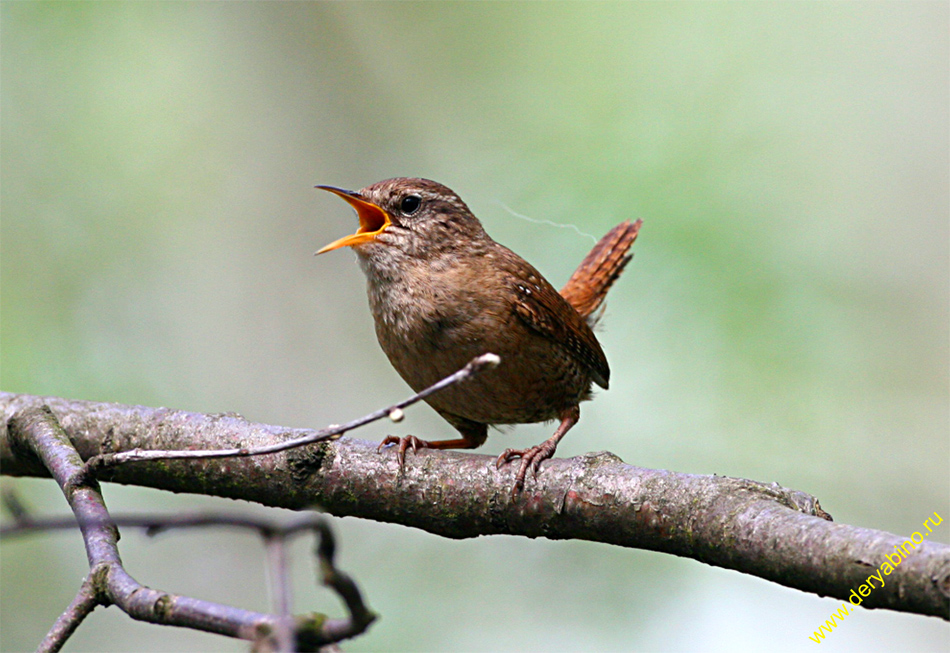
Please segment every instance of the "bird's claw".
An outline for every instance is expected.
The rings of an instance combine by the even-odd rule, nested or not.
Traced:
[[[525,480],[529,471],[536,480],[542,462],[552,457],[556,447],[551,445],[550,441],[546,441],[538,445],[525,449],[508,449],[500,455],[496,461],[496,469],[500,469],[502,465],[506,464],[517,458],[521,457],[521,464],[516,475],[512,491],[512,498],[524,488]]]
[[[429,443],[415,436],[411,435],[400,437],[390,435],[383,439],[378,446],[377,451],[379,454],[384,447],[393,444],[398,444],[398,448],[396,452],[398,464],[401,469],[405,465],[405,453],[411,447],[414,455],[419,449],[429,447]]]

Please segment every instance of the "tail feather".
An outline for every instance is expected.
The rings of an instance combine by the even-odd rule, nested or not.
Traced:
[[[637,237],[642,220],[632,223],[628,220],[617,225],[598,242],[584,259],[559,293],[589,322],[603,302],[609,289],[619,276],[632,257],[629,251]]]

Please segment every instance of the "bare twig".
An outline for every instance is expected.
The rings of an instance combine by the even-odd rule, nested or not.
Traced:
[[[317,542],[315,550],[323,583],[339,595],[350,616],[341,620],[327,620],[323,623],[319,641],[311,642],[316,646],[329,641],[337,641],[360,634],[378,617],[366,607],[355,581],[334,566],[335,538],[327,520],[320,515],[306,514],[284,523],[254,516],[213,513],[198,513],[181,515],[116,515],[108,522],[120,527],[142,528],[151,536],[173,529],[220,527],[255,530],[268,545],[270,578],[275,587],[275,613],[280,616],[288,616],[290,612],[289,586],[284,558],[285,543],[290,537],[313,531]],[[76,528],[76,520],[65,517],[34,517],[25,510],[13,492],[4,492],[4,506],[14,505],[19,507],[13,523],[0,526],[0,537],[6,538],[27,535],[50,530],[70,530]],[[280,548],[280,553],[270,550],[275,546]],[[82,590],[76,599],[83,595]]]
[[[240,515],[228,515],[216,513],[197,513],[180,515],[143,514],[139,515],[133,514],[112,516],[110,522],[120,527],[143,528],[149,536],[154,536],[173,529],[220,527],[240,528],[257,531],[262,538],[275,537],[287,537],[311,529],[313,523],[324,518],[317,516],[307,515],[286,525],[282,525],[267,519]],[[5,538],[28,535],[38,532],[53,530],[71,530],[77,527],[75,519],[68,517],[35,517],[28,513],[22,518],[16,516],[13,522],[0,527],[0,536]]]
[[[378,410],[342,425],[333,425],[314,431],[298,431],[306,434],[282,442],[260,446],[205,450],[147,450],[137,449],[115,453],[108,453],[94,456],[87,461],[85,472],[95,477],[100,469],[134,461],[182,459],[206,459],[257,456],[276,453],[311,444],[339,439],[347,432],[386,417],[401,419],[401,410],[418,402],[447,387],[463,381],[485,369],[497,366],[501,359],[493,353],[487,353],[473,359],[461,369],[420,392],[390,407]]]
[[[76,596],[68,608],[60,616],[37,648],[38,652],[51,652],[59,651],[67,640],[83,621],[86,616],[102,603],[90,574],[83,582]]]
[[[287,573],[286,548],[285,544],[287,539],[283,536],[273,535],[265,538],[268,566],[268,579],[270,587],[271,599],[274,612],[282,617],[289,616],[291,609],[291,592],[290,583]]]
[[[291,613],[290,582],[287,572],[285,542],[285,538],[277,535],[272,535],[265,538],[265,544],[267,556],[267,576],[274,612],[280,617],[275,628],[274,635],[278,651],[294,651],[294,631],[292,621],[288,619]]]
[[[335,546],[335,539],[327,523],[314,524],[314,530],[319,532],[315,551],[321,570],[323,584],[332,589],[341,597],[350,615],[347,619],[328,619],[323,626],[325,633],[337,641],[350,638],[364,631],[376,619],[376,615],[366,607],[358,587],[351,577],[334,566]]]
[[[364,609],[353,612],[347,622],[356,626],[346,630],[334,626],[333,621],[317,615],[298,617],[268,615],[156,591],[141,585],[125,572],[117,549],[118,531],[115,521],[110,517],[96,483],[84,476],[80,457],[48,407],[42,406],[23,413],[9,423],[11,435],[20,441],[19,448],[30,448],[46,467],[63,490],[84,538],[91,571],[74,601],[58,620],[41,644],[41,651],[57,651],[88,613],[98,605],[116,604],[133,618],[154,623],[181,626],[256,641],[273,637],[279,650],[311,650],[363,632],[375,617]],[[317,529],[322,538],[330,532],[324,519],[313,519],[283,527],[244,518],[239,525],[256,528],[270,538],[276,538],[281,532],[294,533],[306,528]],[[64,525],[61,521],[44,521],[31,519],[19,503],[7,494],[5,503],[13,507],[17,523],[7,532],[34,532],[46,526],[57,527]],[[151,532],[172,527],[169,522],[153,517],[141,524]],[[200,520],[179,519],[180,525],[223,524],[227,520],[205,517]],[[352,604],[348,593],[338,592],[349,610]],[[233,526],[238,520],[229,519],[226,524]]]
[[[30,514],[16,493],[9,487],[3,487],[0,491],[0,503],[11,515],[17,523],[25,523],[30,521]]]

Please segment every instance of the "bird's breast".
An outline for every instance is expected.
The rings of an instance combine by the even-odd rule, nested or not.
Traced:
[[[588,398],[591,381],[588,370],[557,344],[526,326],[516,313],[507,290],[493,274],[483,274],[475,283],[453,267],[402,269],[403,274],[369,277],[368,294],[379,343],[394,367],[414,390],[420,391],[461,368],[473,358],[489,351],[502,357],[499,367],[434,395],[427,401],[439,410],[484,423],[516,423],[542,421],[554,418],[559,410]]]

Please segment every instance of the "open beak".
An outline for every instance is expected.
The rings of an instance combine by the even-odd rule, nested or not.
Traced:
[[[325,246],[316,252],[317,255],[346,246],[356,246],[373,240],[387,227],[392,223],[386,211],[374,204],[366,200],[356,192],[325,185],[319,185],[315,187],[331,192],[347,202],[356,210],[359,221],[359,227],[356,233],[341,238]]]

